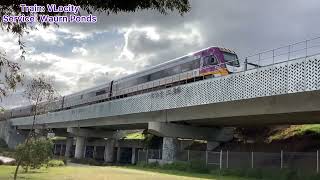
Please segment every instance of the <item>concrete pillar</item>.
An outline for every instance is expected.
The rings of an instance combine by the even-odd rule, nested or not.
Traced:
[[[117,157],[116,162],[119,163],[120,162],[121,154],[121,149],[119,146],[117,149]]]
[[[69,158],[70,156],[71,150],[73,143],[73,137],[67,137],[66,142],[65,157]]]
[[[136,148],[132,148],[132,153],[131,164],[135,164],[136,162]]]
[[[167,137],[163,137],[162,155],[162,160],[169,162],[176,160],[176,156],[178,151],[178,140],[177,138]]]
[[[76,159],[80,159],[84,158],[85,150],[85,137],[78,136],[77,138],[76,136],[76,142],[75,153],[75,157]]]
[[[115,140],[110,138],[111,139],[108,139],[106,143],[105,148],[104,158],[105,162],[110,163],[112,163],[114,159],[114,154]]]

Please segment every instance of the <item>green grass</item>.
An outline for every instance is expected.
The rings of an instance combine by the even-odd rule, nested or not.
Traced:
[[[60,179],[71,180],[109,180],[132,180],[136,179],[143,180],[147,180],[151,179],[156,180],[178,180],[183,179],[187,180],[203,178],[218,180],[249,180],[248,178],[226,177],[219,177],[208,174],[190,173],[172,170],[163,170],[145,169],[148,171],[144,171],[131,168],[115,167],[105,167],[89,166],[85,166],[73,167],[70,166],[66,167],[56,167],[31,171],[28,173],[19,173],[19,180],[56,180]],[[0,179],[2,180],[12,179],[15,166],[0,166]]]
[[[196,178],[206,179],[221,180],[255,180],[257,179],[249,178],[236,177],[228,176],[222,176],[213,174],[205,173],[201,173],[189,172],[177,170],[162,169],[154,168],[148,168],[136,166],[127,166],[126,168],[139,170],[146,171],[155,172],[165,174],[170,174],[178,176],[182,176]]]
[[[293,125],[288,128],[282,130],[277,132],[269,137],[268,141],[270,142],[280,140],[287,139],[293,137],[297,137],[309,134],[311,135],[315,135],[320,136],[320,124],[311,124],[309,125]]]

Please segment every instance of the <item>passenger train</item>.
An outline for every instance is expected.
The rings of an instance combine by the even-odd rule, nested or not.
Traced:
[[[47,108],[40,108],[40,113],[60,111],[85,105],[97,103],[126,97],[170,87],[214,77],[226,75],[240,70],[240,64],[237,56],[235,52],[226,48],[214,47],[211,47],[174,59],[139,72],[127,76],[116,80],[111,81],[102,85],[65,96],[53,102],[47,103],[45,102],[39,105]],[[6,111],[1,115],[0,119],[14,118],[32,115],[32,105],[13,109]]]

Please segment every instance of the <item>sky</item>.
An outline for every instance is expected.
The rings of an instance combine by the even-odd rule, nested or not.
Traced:
[[[19,59],[19,47],[17,41],[17,37],[10,33],[0,30],[0,51],[5,52],[8,58],[19,62],[27,80],[38,74],[43,73],[53,78],[55,88],[63,95],[68,94],[92,87],[146,68],[209,46],[216,46],[225,47],[236,51],[240,58],[244,56],[291,43],[320,36],[319,28],[320,6],[320,0],[284,0],[280,1],[274,0],[265,1],[249,0],[225,0],[221,1],[215,0],[191,0],[191,11],[182,16],[175,12],[165,15],[152,10],[146,10],[133,13],[121,13],[116,15],[96,14],[98,21],[94,24],[62,24],[58,27],[52,26],[44,29],[40,27],[36,31],[31,31],[23,37],[27,52],[24,62]],[[1,107],[15,107],[28,103],[22,96],[23,87],[21,87],[0,102]]]

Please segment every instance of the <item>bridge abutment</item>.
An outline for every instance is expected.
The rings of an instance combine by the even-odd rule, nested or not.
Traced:
[[[76,139],[75,155],[75,159],[80,159],[84,158],[85,152],[85,142],[86,138],[81,136],[77,136]]]

